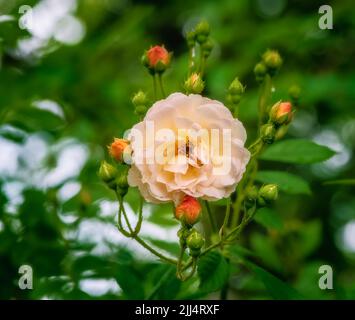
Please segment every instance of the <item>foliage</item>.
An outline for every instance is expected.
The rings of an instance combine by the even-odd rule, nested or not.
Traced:
[[[0,299],[142,299],[194,299],[217,296],[216,292],[224,288],[229,278],[228,299],[291,299],[295,298],[334,299],[355,299],[354,236],[348,238],[355,219],[354,178],[355,112],[352,103],[355,97],[354,80],[354,10],[351,1],[333,2],[334,30],[319,30],[318,23],[320,2],[298,1],[276,1],[280,6],[273,11],[265,10],[260,1],[211,1],[142,3],[137,1],[77,1],[77,8],[68,10],[85,28],[85,37],[70,45],[53,36],[43,40],[18,27],[18,7],[23,4],[35,6],[44,1],[0,1],[0,16],[8,15],[14,18],[0,23]],[[153,96],[151,80],[137,58],[152,44],[163,44],[174,53],[172,66],[165,74],[165,90],[169,93],[180,87],[182,91],[187,69],[187,48],[182,34],[202,18],[210,22],[214,48],[206,66],[205,95],[224,101],[227,87],[237,75],[246,88],[239,106],[239,117],[248,128],[248,145],[257,137],[258,116],[257,111],[259,86],[251,70],[267,48],[276,48],[285,61],[275,81],[275,91],[271,98],[272,102],[289,99],[287,92],[290,86],[297,84],[302,90],[297,112],[284,139],[268,147],[261,155],[256,180],[263,184],[273,183],[279,185],[280,198],[272,207],[257,210],[254,220],[240,236],[236,244],[213,250],[201,258],[197,268],[198,274],[185,282],[178,281],[173,267],[156,259],[120,236],[115,226],[117,219],[117,204],[114,196],[97,178],[98,163],[106,157],[105,147],[112,139],[112,135],[119,136],[139,120],[130,101],[134,92],[143,87]],[[178,250],[176,233],[179,223],[173,219],[171,205],[144,207],[143,239],[169,256],[176,256]],[[332,265],[334,272],[334,290],[324,291],[318,288],[318,267],[323,264]],[[18,268],[24,264],[32,265],[34,272],[34,290],[20,290],[17,283],[19,277]],[[139,194],[131,188],[124,201],[131,220],[136,221],[139,207]],[[225,202],[211,203],[218,225],[222,225]],[[201,223],[207,238],[212,233],[206,214]],[[35,49],[21,51],[24,39],[31,40]]]

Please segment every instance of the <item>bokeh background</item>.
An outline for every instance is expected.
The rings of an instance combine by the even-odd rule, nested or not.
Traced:
[[[355,194],[353,185],[323,185],[324,181],[355,177],[354,149],[355,145],[355,12],[353,0],[327,1],[333,10],[333,30],[321,30],[318,26],[320,1],[255,0],[251,1],[220,0],[214,1],[52,0],[31,1],[2,0],[0,4],[0,299],[118,299],[159,298],[164,299],[217,297],[215,293],[200,292],[196,278],[182,284],[172,276],[156,287],[161,275],[170,267],[157,261],[138,246],[120,235],[114,225],[117,208],[113,195],[99,181],[96,174],[100,161],[106,157],[105,146],[138,121],[130,101],[133,93],[140,89],[152,94],[151,79],[140,63],[142,52],[153,44],[163,44],[174,53],[172,66],[163,77],[168,92],[180,90],[187,71],[187,48],[183,34],[203,18],[210,22],[215,45],[207,69],[207,95],[223,100],[229,83],[237,75],[248,88],[241,104],[241,118],[249,131],[249,142],[255,137],[258,88],[252,70],[267,47],[279,50],[285,62],[275,82],[275,99],[287,99],[287,89],[295,83],[302,88],[301,104],[287,136],[309,138],[336,151],[336,155],[325,163],[309,166],[283,166],[279,164],[261,163],[262,168],[275,168],[294,172],[302,176],[311,186],[312,194],[281,195],[276,207],[278,220],[265,225],[252,224],[239,242],[258,255],[258,263],[299,291],[305,298],[322,299],[355,299]],[[177,252],[177,223],[172,219],[171,206],[166,205],[157,207],[145,206],[143,236],[155,245],[171,253]],[[231,279],[229,299],[269,299],[270,295],[258,278],[242,267],[236,266]],[[325,263],[332,266],[334,274],[334,290],[320,290],[318,286],[318,268]],[[34,290],[19,290],[19,267],[24,264],[33,266]],[[132,189],[125,200],[130,217],[135,220],[138,194]],[[31,6],[32,17],[23,14],[29,8],[22,5]],[[29,29],[20,29],[25,24]]]

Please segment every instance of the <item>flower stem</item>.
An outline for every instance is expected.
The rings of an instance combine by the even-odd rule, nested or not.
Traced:
[[[153,82],[154,98],[154,100],[157,100],[157,83],[155,74],[152,75]]]
[[[127,216],[123,203],[122,197],[120,196],[116,193],[119,203],[118,224],[118,228],[121,233],[125,236],[129,238],[131,238],[135,240],[141,245],[153,254],[162,260],[177,266],[177,260],[164,256],[164,255],[153,248],[141,238],[138,235],[132,228]],[[127,231],[123,228],[122,223],[122,214],[123,214],[130,232]]]
[[[206,210],[208,214],[211,226],[213,232],[216,232],[217,230],[217,226],[215,221],[209,204],[207,200],[204,201],[206,209]]]
[[[164,99],[166,96],[165,91],[163,86],[162,75],[160,74],[159,73],[158,77],[160,89],[163,97]]]
[[[272,81],[270,75],[267,74],[262,84],[259,99],[259,127],[261,127],[267,117],[267,105],[271,92]]]
[[[224,233],[229,221],[231,209],[231,199],[230,196],[227,200],[226,212],[225,215],[222,227],[221,227],[219,232],[220,238],[223,238]]]

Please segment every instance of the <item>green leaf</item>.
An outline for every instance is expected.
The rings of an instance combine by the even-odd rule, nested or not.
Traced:
[[[276,143],[268,148],[261,154],[260,159],[265,160],[277,161],[282,162],[300,164],[308,164],[320,162],[324,161],[332,157],[335,153],[334,151],[325,146],[319,145],[311,141],[302,139],[294,139],[290,140],[287,140]]]
[[[320,220],[316,219],[315,219],[303,225],[299,232],[298,245],[298,249],[302,256],[302,257],[306,257],[312,253],[318,248],[321,243],[322,239],[322,224]]]
[[[263,284],[273,299],[280,300],[299,300],[304,299],[300,293],[286,283],[276,277],[264,269],[250,262],[245,262],[247,266],[251,269]]]
[[[201,291],[208,292],[212,292],[221,289],[228,279],[229,275],[229,265],[225,259],[218,250],[208,252],[205,256],[201,257],[198,263],[198,273],[200,280],[200,287]]]
[[[272,229],[281,230],[283,227],[283,223],[280,217],[277,212],[270,208],[268,208],[264,207],[257,210],[255,217],[255,221],[267,228]]]
[[[355,179],[338,179],[340,180],[336,180],[328,181],[324,182],[323,185],[355,185]]]
[[[118,271],[116,275],[116,280],[120,287],[124,293],[127,299],[143,299],[144,297],[144,290],[142,278],[133,270],[131,266],[120,265]]]
[[[292,194],[305,194],[310,195],[311,191],[308,182],[298,176],[287,172],[277,171],[261,171],[257,173],[256,179],[261,182],[266,183],[270,183],[277,184],[280,190]]]
[[[260,258],[264,265],[276,271],[281,272],[283,268],[283,264],[281,260],[273,239],[269,236],[258,233],[253,233],[250,239],[250,245],[253,252]]]

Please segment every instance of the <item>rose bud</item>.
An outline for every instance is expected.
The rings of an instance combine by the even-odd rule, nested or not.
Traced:
[[[204,57],[207,58],[209,57],[213,49],[214,45],[214,43],[209,39],[208,39],[202,44],[201,45],[201,49]]]
[[[145,105],[147,105],[148,101],[146,94],[142,91],[141,90],[134,94],[134,95],[132,99],[132,102],[134,106]]]
[[[232,104],[237,105],[238,105],[245,90],[245,88],[239,80],[238,78],[235,78],[230,85],[228,89],[228,99]]]
[[[245,204],[247,208],[250,208],[254,206],[258,197],[258,188],[255,186],[251,186],[247,191],[245,200]]]
[[[128,167],[124,167],[126,168],[120,172],[116,179],[116,186],[117,184],[116,190],[118,194],[122,197],[128,192],[128,187],[129,187],[127,178],[128,174]]]
[[[263,125],[260,130],[260,135],[263,142],[267,144],[271,144],[274,142],[276,133],[276,130],[273,124],[268,123],[268,124]]]
[[[257,64],[256,65],[254,68],[254,72],[257,82],[261,83],[264,79],[267,72],[267,69],[264,63],[261,62]]]
[[[267,68],[270,75],[271,76],[275,75],[277,71],[278,71],[282,64],[282,59],[278,52],[274,50],[268,50],[263,54],[262,59],[264,63]]]
[[[129,155],[130,153],[129,141],[124,139],[114,138],[114,140],[109,147],[108,146],[110,156],[120,163],[123,162],[124,158],[124,154]]]
[[[188,94],[189,93],[200,94],[203,90],[205,85],[204,82],[201,77],[198,73],[192,73],[190,77],[185,81],[184,86],[184,87]]]
[[[210,31],[210,27],[207,21],[200,21],[202,22],[198,23],[195,29],[196,39],[198,43],[202,44],[206,42],[208,38]]]
[[[190,226],[194,225],[199,219],[200,217],[201,210],[201,206],[197,199],[188,195],[185,195],[182,201],[175,209],[175,217],[182,222],[185,223]]]
[[[164,46],[160,46],[156,45],[145,52],[142,59],[143,64],[151,71],[149,72],[156,73],[154,72],[160,73],[164,72],[169,65],[170,63],[171,57],[171,53],[170,53],[166,50]]]
[[[105,182],[108,187],[112,189],[116,189],[117,184],[116,183],[116,178],[118,174],[118,170],[116,168],[105,161],[102,161],[98,172],[98,175],[103,182]]]
[[[278,198],[278,186],[274,184],[268,184],[261,187],[258,194],[258,204],[261,206],[265,206],[265,205],[270,203]]]
[[[186,243],[190,251],[190,255],[193,257],[199,256],[201,251],[201,249],[203,246],[205,241],[201,234],[195,230],[196,231],[191,232],[191,233],[187,238]]]
[[[269,116],[270,116],[270,120],[277,126],[286,125],[290,123],[293,117],[292,108],[292,106],[290,102],[278,102],[271,108]]]
[[[301,92],[300,86],[294,85],[289,88],[288,93],[290,97],[292,102],[296,105],[298,104]]]
[[[196,36],[195,31],[191,31],[187,32],[186,36],[186,40],[189,48],[193,48],[195,45],[196,40]]]

